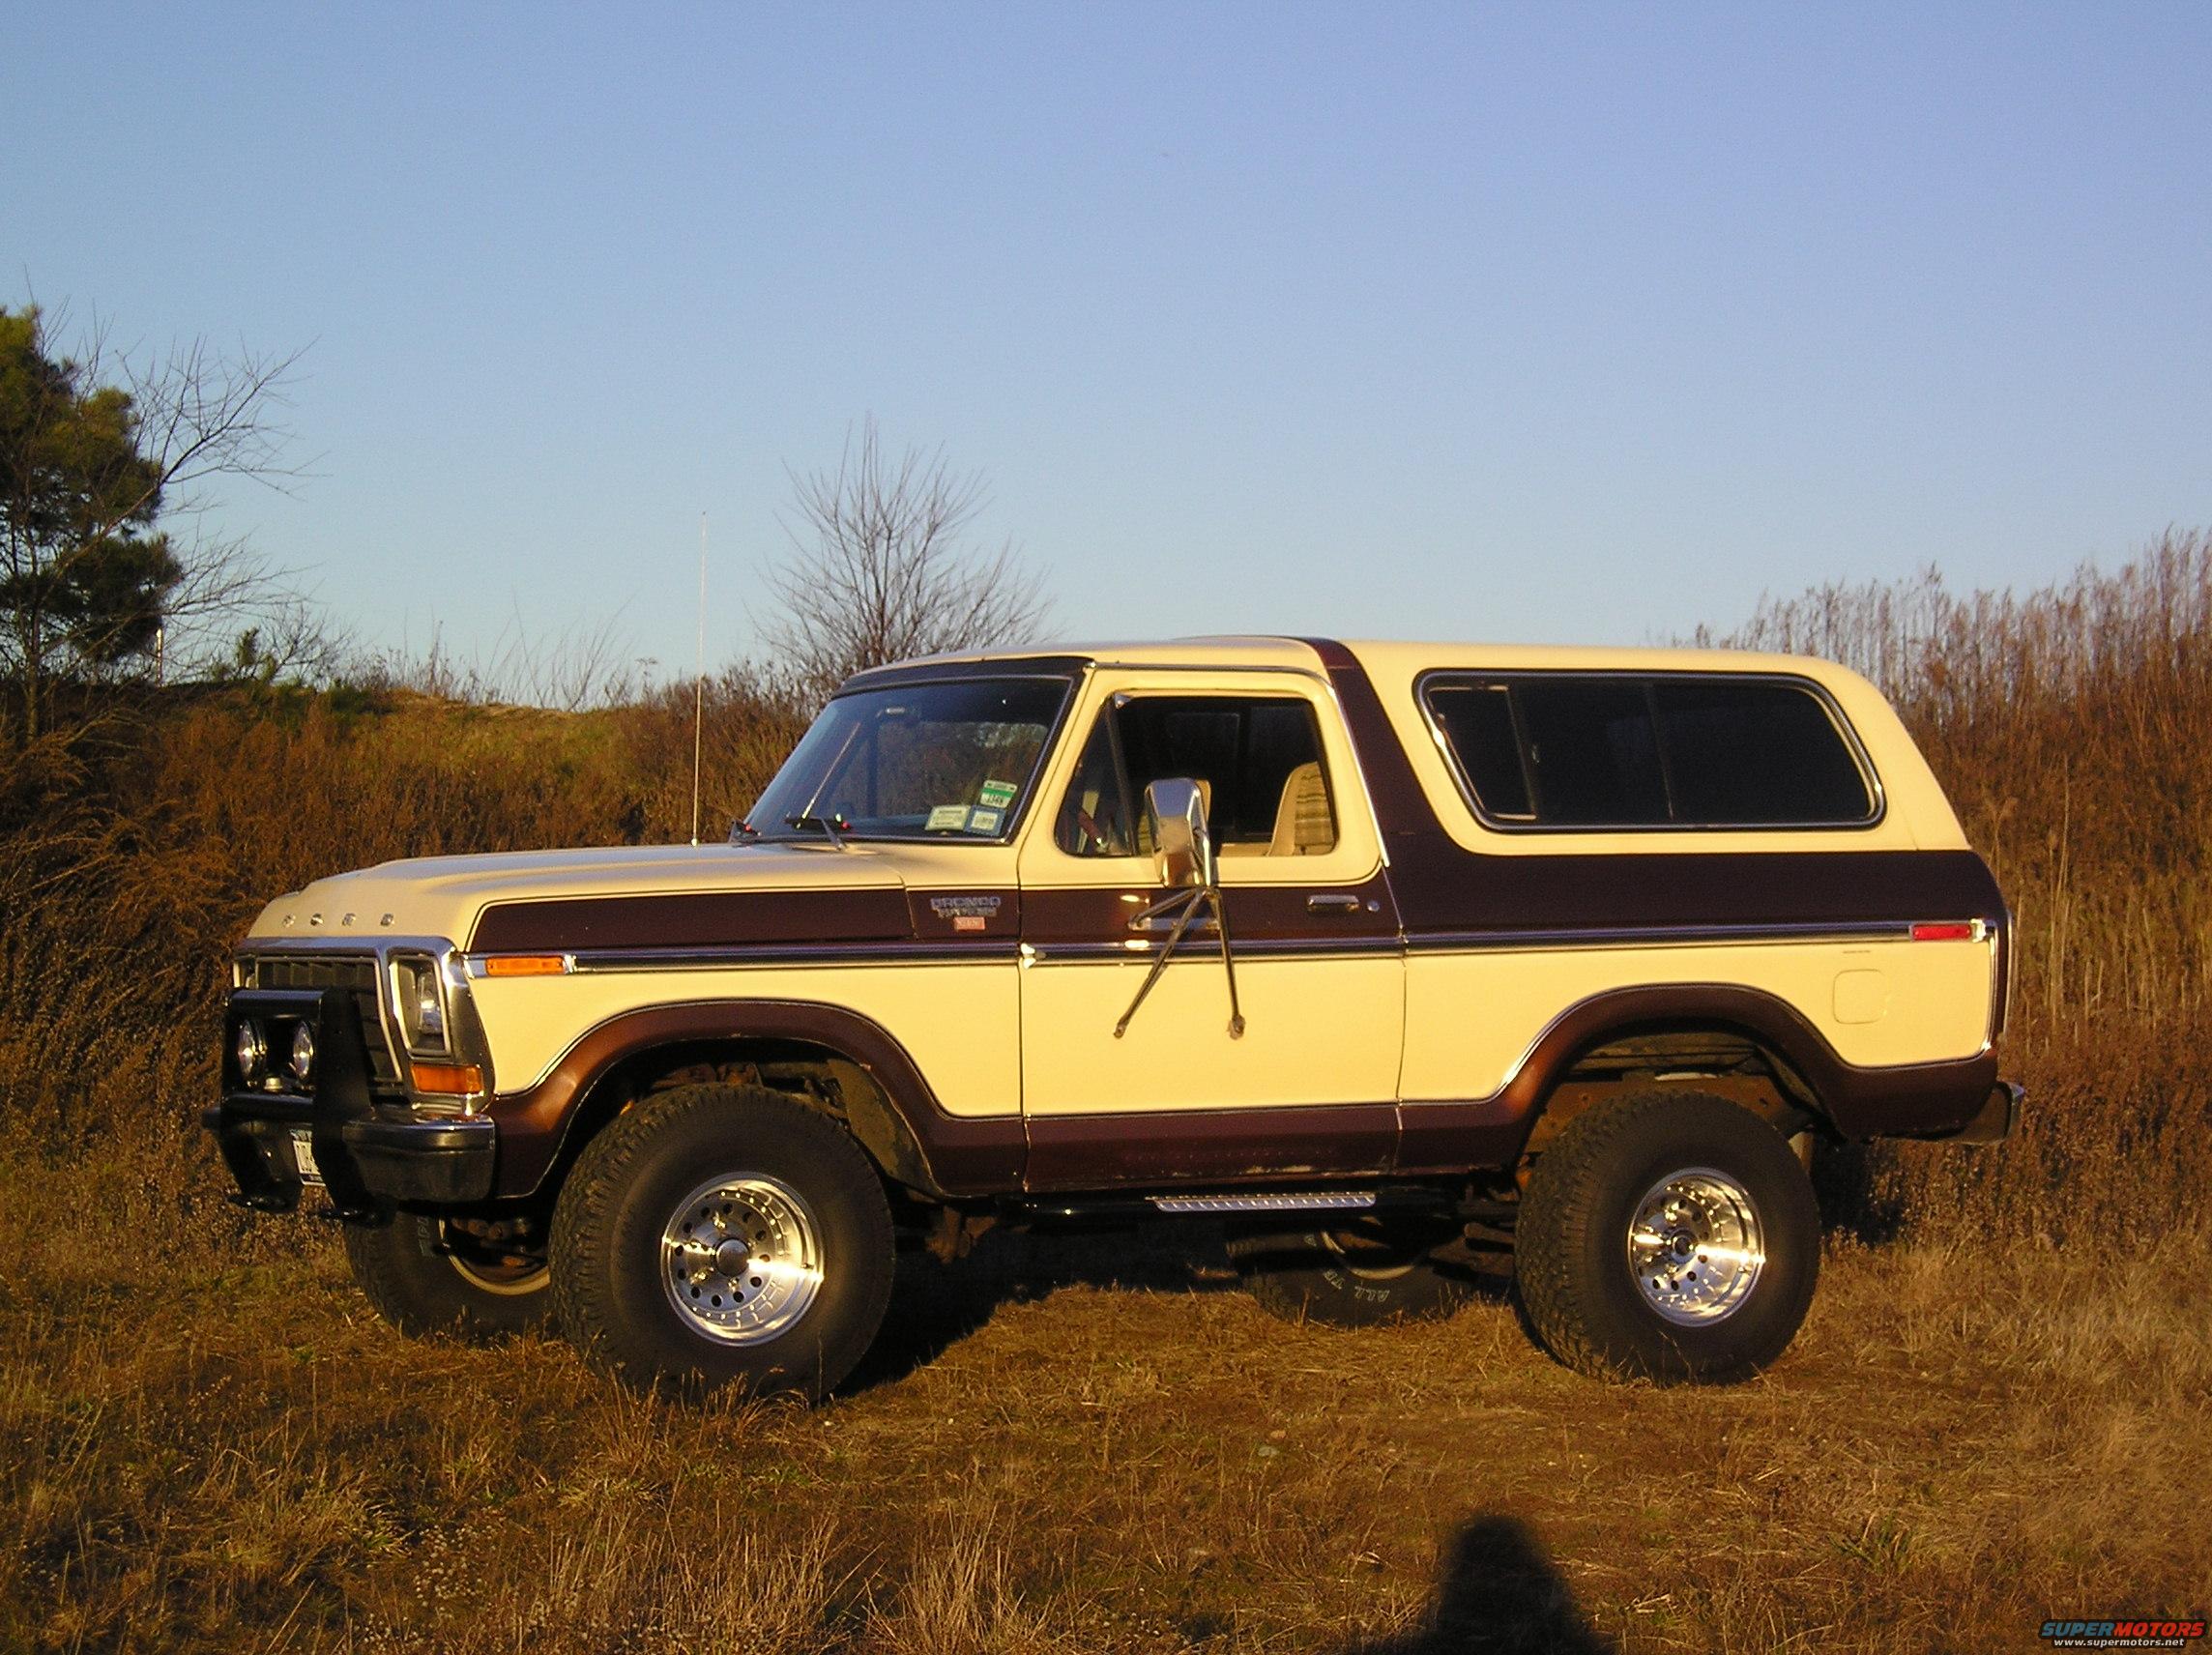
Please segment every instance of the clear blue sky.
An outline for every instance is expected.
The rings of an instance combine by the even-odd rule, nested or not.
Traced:
[[[319,474],[293,499],[235,492],[223,519],[293,564],[369,639],[485,650],[514,617],[543,636],[620,611],[634,653],[688,668],[697,514],[713,519],[714,656],[749,648],[760,561],[780,555],[784,467],[827,464],[860,415],[993,479],[987,534],[1014,537],[1045,572],[1070,636],[1224,629],[1629,642],[1743,617],[1761,591],[1941,566],[1959,585],[2041,582],[2088,556],[2115,562],[2170,523],[2212,526],[2212,6],[2027,7],[765,6],[635,8],[37,6],[11,19],[0,63],[0,296],[99,310],[127,337],[310,345],[291,419]]]

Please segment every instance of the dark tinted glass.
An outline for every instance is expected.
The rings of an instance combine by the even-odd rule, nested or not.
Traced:
[[[1863,822],[1871,816],[1873,804],[1863,774],[1824,708],[1811,693],[1786,683],[1691,679],[1660,679],[1652,683],[1677,822],[1692,825],[1792,825]]]
[[[1668,825],[1672,820],[1644,682],[1627,679],[1522,679],[1513,687],[1529,771],[1533,779],[1537,820],[1545,825],[1639,827]]]
[[[1545,827],[1639,828],[1801,827],[1866,823],[1875,817],[1875,797],[1847,739],[1821,699],[1801,684],[1746,678],[1657,675],[1647,678],[1528,674],[1482,682],[1436,682],[1426,691],[1426,703],[1486,816],[1500,822]]]
[[[1532,813],[1506,686],[1499,684],[1443,685],[1432,690],[1428,701],[1438,723],[1483,810],[1491,817],[1527,820]]]

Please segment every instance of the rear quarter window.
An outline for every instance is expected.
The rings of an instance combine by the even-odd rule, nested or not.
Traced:
[[[1439,673],[1421,681],[1421,703],[1470,801],[1483,819],[1499,828],[1628,829],[1834,828],[1870,825],[1879,817],[1878,798],[1858,747],[1830,700],[1807,680],[1712,674],[1556,674],[1466,675]]]

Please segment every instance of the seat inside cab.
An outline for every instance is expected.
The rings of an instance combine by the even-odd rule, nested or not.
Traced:
[[[1131,695],[1103,711],[1089,739],[1056,823],[1056,841],[1070,855],[1111,857],[1152,854],[1141,808],[1145,788],[1154,780],[1187,776],[1199,785],[1217,855],[1225,858],[1319,855],[1336,844],[1332,798],[1313,711],[1297,697],[1208,697]]]

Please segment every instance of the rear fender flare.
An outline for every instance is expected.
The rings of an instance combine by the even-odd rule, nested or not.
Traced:
[[[1778,996],[1734,983],[1633,986],[1593,995],[1562,1011],[1532,1044],[1509,1081],[1491,1097],[1471,1102],[1407,1103],[1400,1170],[1418,1173],[1469,1166],[1511,1167],[1524,1151],[1549,1095],[1582,1054],[1611,1040],[1671,1027],[1704,1026],[1737,1033],[1777,1058],[1841,1137],[1856,1140],[1892,1135],[1932,1136],[1963,1125],[1982,1106],[1996,1076],[1996,1060],[1990,1049],[1959,1060],[1877,1068],[1849,1065],[1797,1008]]]

